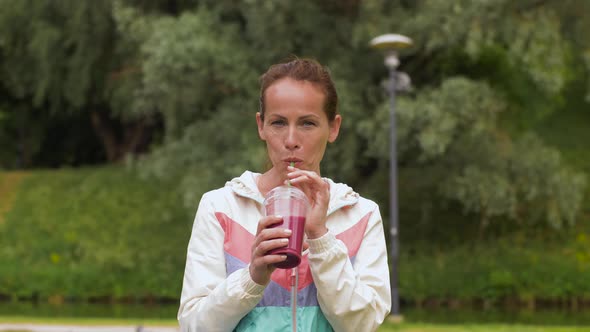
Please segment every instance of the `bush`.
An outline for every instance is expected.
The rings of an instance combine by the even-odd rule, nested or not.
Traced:
[[[128,170],[118,167],[84,169],[30,172],[18,185],[10,210],[2,216],[0,223],[0,294],[14,298],[109,299],[133,301],[138,299],[179,298],[187,244],[197,203],[191,208],[185,208],[177,181],[143,180]],[[457,219],[453,213],[439,214],[439,210],[432,209],[439,220],[436,224],[427,224],[409,215],[402,215],[401,254],[399,262],[399,284],[402,300],[419,302],[430,299],[467,301],[482,300],[496,302],[506,298],[528,301],[532,299],[590,299],[590,285],[586,281],[590,271],[590,229],[587,222],[581,222],[578,226],[557,231],[549,227],[524,230],[518,227],[501,230],[490,229],[484,238],[478,239],[477,225],[470,225],[468,215]],[[0,178],[12,173],[0,173]]]
[[[192,223],[191,212],[183,208],[181,196],[174,181],[165,182],[143,180],[131,172],[119,167],[35,172],[21,183],[12,209],[4,215],[4,223],[0,229],[0,294],[21,297],[40,297],[59,296],[87,298],[92,297],[177,297],[180,291],[186,249]]]
[[[427,248],[412,255],[407,254],[401,256],[399,271],[400,289],[401,297],[413,301],[420,302],[428,298],[470,300],[484,300],[496,302],[502,299],[511,299],[526,302],[532,299],[554,300],[585,299],[590,298],[590,285],[587,281],[587,277],[590,273],[590,260],[585,259],[590,252],[590,242],[579,240],[587,238],[581,227],[561,235],[548,234],[557,239],[552,240],[542,236],[530,238],[521,233],[505,238],[476,244],[470,243],[432,253]]]

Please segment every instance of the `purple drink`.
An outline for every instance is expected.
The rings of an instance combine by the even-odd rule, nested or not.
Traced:
[[[280,227],[287,228],[292,230],[292,234],[288,237],[289,241],[287,247],[278,248],[270,251],[267,254],[282,254],[288,256],[285,261],[275,264],[275,267],[285,269],[292,268],[299,265],[301,261],[301,256],[306,216],[290,216],[288,217],[283,217],[283,223],[273,225],[273,227]]]
[[[283,222],[275,224],[271,227],[289,228],[292,232],[288,238],[289,240],[288,246],[275,249],[268,252],[268,254],[282,254],[288,256],[285,261],[275,264],[277,268],[287,269],[295,267],[299,265],[301,261],[301,254],[303,241],[306,216],[309,204],[306,196],[300,189],[290,186],[281,186],[273,189],[266,195],[264,203],[265,211],[265,215],[279,215],[283,217]]]

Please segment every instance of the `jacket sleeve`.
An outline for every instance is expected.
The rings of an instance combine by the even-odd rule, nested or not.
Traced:
[[[224,231],[215,216],[215,212],[208,194],[205,194],[200,203],[193,225],[192,232],[188,247],[178,319],[181,331],[219,331],[227,332],[232,331],[242,318],[255,307],[260,300],[265,287],[254,282],[251,278],[247,267],[238,270],[226,277],[225,259],[223,250],[224,238]]]
[[[382,222],[378,207],[376,205],[368,223],[365,233],[353,264],[348,255],[347,247],[330,232],[317,239],[309,240],[309,259],[312,275],[317,288],[318,301],[323,312],[335,331],[375,331],[383,322],[391,307],[391,299],[387,253]]]

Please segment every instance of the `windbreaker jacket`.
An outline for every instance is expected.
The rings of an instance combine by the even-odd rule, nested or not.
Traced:
[[[248,267],[250,261],[251,249],[259,221],[263,215],[263,198],[256,185],[256,179],[260,174],[247,171],[240,176],[226,183],[225,187],[204,194],[197,211],[188,248],[178,319],[182,331],[265,331],[291,331],[290,284],[290,269],[275,269],[268,285],[259,285],[251,279]],[[327,221],[328,233],[318,239],[308,239],[309,248],[304,254],[298,269],[299,275],[297,310],[297,331],[310,331],[375,331],[389,312],[391,305],[389,275],[383,226],[378,206],[372,201],[362,198],[348,186],[325,179],[330,185],[330,198]]]

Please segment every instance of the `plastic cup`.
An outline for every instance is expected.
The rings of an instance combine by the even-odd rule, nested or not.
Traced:
[[[264,203],[265,213],[267,216],[274,215],[279,215],[283,217],[282,223],[276,223],[270,227],[279,227],[291,229],[292,233],[288,238],[288,246],[271,250],[266,254],[278,254],[287,256],[286,260],[275,264],[276,268],[287,269],[298,266],[301,261],[301,255],[303,243],[306,215],[309,207],[309,203],[304,193],[298,188],[291,186],[280,186],[271,190],[265,197]]]

